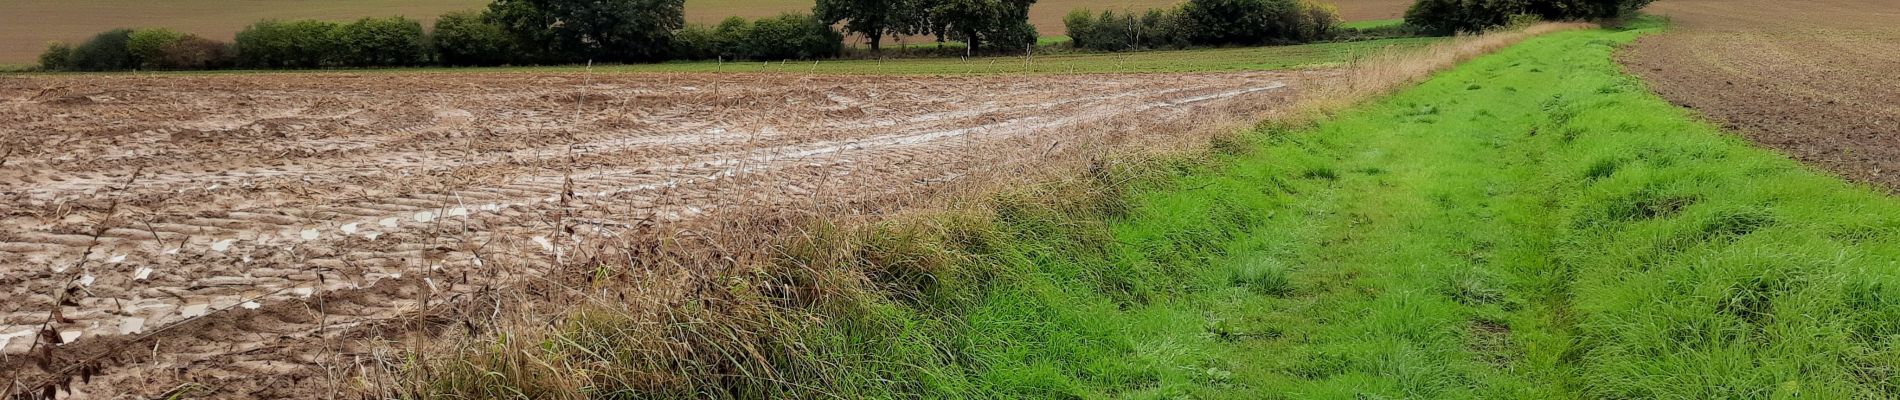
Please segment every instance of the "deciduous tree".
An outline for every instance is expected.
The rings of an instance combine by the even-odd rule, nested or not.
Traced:
[[[684,26],[683,0],[497,0],[489,6],[494,19],[524,45],[544,49],[548,58],[569,62],[588,60],[621,61],[649,61],[662,59],[670,50],[671,34]]]
[[[907,13],[919,4],[914,0],[817,0],[814,9],[814,15],[826,24],[834,25],[842,22],[844,31],[864,36],[873,51],[881,51],[881,41],[888,34],[900,34]]]

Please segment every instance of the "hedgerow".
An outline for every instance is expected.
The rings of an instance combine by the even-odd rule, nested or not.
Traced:
[[[1619,18],[1634,12],[1649,4],[1652,0],[1417,0],[1408,10],[1405,16],[1406,24],[1415,30],[1431,34],[1445,35],[1463,32],[1476,32],[1510,25],[1515,21],[1548,20],[1552,21],[1599,20]]]
[[[451,66],[490,66],[506,64],[517,61],[514,56],[518,46],[500,24],[494,23],[487,12],[459,11],[445,14],[439,17],[434,24],[433,37],[434,50],[441,64]]]
[[[1290,0],[1192,0],[1177,7],[1147,10],[1143,12],[1106,10],[1098,14],[1086,9],[1073,10],[1063,21],[1075,47],[1097,50],[1116,51],[1187,47],[1191,45],[1215,46],[1306,43],[1332,38],[1338,30],[1339,18],[1333,7],[1313,2]]]

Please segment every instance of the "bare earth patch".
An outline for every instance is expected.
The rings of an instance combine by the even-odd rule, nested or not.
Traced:
[[[1666,0],[1649,7],[1649,12],[1670,17],[1674,23],[1666,33],[1642,39],[1620,56],[1629,71],[1642,77],[1663,97],[1697,111],[1759,143],[1780,150],[1796,158],[1857,180],[1900,189],[1900,9],[1888,0]]]
[[[281,387],[309,386],[342,349],[312,349],[311,341],[375,335],[362,331],[381,322],[427,314],[430,303],[452,302],[471,292],[512,285],[570,263],[571,248],[731,209],[837,209],[921,193],[973,174],[1028,166],[1087,145],[1171,132],[1168,128],[1243,117],[1284,105],[1308,82],[1337,76],[1329,71],[1198,74],[880,78],[828,76],[463,73],[0,77],[0,203],[0,336],[0,370],[29,384],[98,373],[75,392],[106,397],[159,395],[191,383],[217,386],[224,397],[291,395]]]

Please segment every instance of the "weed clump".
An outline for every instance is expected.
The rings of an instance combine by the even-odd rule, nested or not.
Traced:
[[[1283,263],[1268,257],[1260,256],[1252,256],[1235,263],[1232,270],[1231,280],[1235,285],[1240,286],[1259,294],[1278,297],[1284,297],[1294,293],[1294,286],[1290,277],[1290,268]]]

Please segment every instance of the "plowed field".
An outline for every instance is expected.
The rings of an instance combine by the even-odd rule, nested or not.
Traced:
[[[304,341],[347,334],[362,324],[417,313],[425,303],[483,288],[504,287],[564,264],[567,252],[586,243],[737,207],[794,208],[906,195],[979,172],[1020,166],[1116,135],[1165,135],[1168,124],[1193,125],[1284,105],[1301,84],[1332,73],[1308,72],[877,79],[839,76],[463,73],[0,77],[0,260],[0,371],[27,382],[99,366],[101,376],[75,390],[82,394],[154,396],[185,382],[217,382],[262,390],[321,373],[321,360],[284,352]],[[58,349],[50,366],[36,366],[48,346]]]
[[[1665,0],[1650,7],[1648,11],[1670,17],[1674,23],[1666,33],[1641,40],[1621,56],[1629,71],[1642,77],[1665,98],[1695,110],[1757,142],[1853,179],[1900,189],[1900,7],[1887,0]]]

